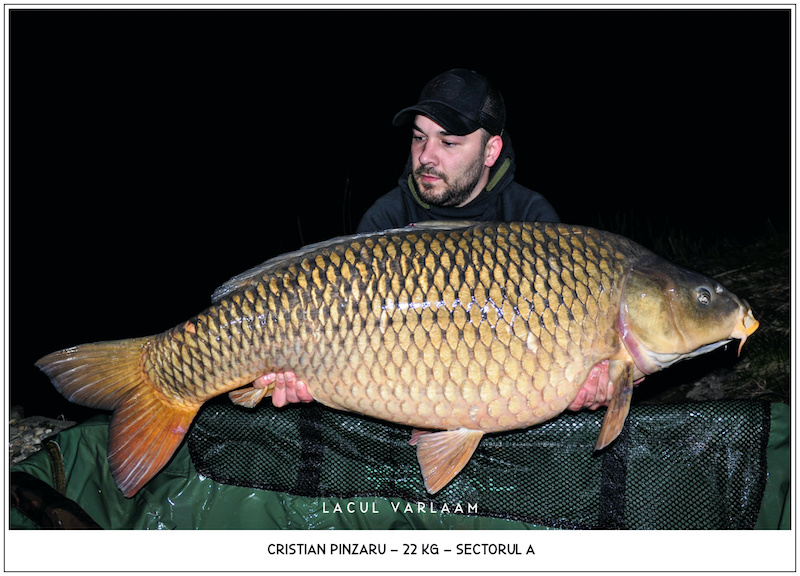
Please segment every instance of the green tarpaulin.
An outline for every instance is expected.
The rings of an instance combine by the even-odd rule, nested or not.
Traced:
[[[605,411],[570,413],[525,431],[487,436],[464,471],[437,496],[425,493],[407,428],[326,409],[320,405],[273,408],[268,401],[256,410],[245,410],[221,400],[205,406],[184,443],[167,466],[133,498],[126,499],[115,486],[105,458],[109,417],[99,416],[56,435],[46,449],[12,467],[10,528],[65,527],[98,527],[106,529],[474,529],[585,528],[660,529],[789,529],[790,413],[787,405],[745,401],[728,401],[633,407],[621,438],[601,454],[592,450]]]

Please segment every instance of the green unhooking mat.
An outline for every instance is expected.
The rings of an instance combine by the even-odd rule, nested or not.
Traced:
[[[49,448],[12,467],[11,528],[62,527],[142,528],[231,529],[335,528],[384,529],[426,528],[513,529],[546,528],[597,529],[789,529],[790,407],[754,401],[728,401],[663,405],[633,406],[620,438],[600,454],[592,450],[605,411],[567,413],[540,426],[517,432],[485,436],[463,473],[433,497],[424,490],[414,448],[408,444],[411,429],[328,409],[318,403],[275,409],[269,402],[249,411],[220,398],[203,407],[186,441],[166,468],[130,500],[116,490],[105,460],[108,418],[100,416],[57,435]],[[80,511],[91,517],[82,526]]]

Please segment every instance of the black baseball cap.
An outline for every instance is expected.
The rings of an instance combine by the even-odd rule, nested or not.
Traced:
[[[429,117],[453,135],[464,135],[469,134],[480,128],[484,128],[492,135],[500,134],[504,130],[506,115],[505,106],[502,96],[486,77],[474,71],[463,69],[454,69],[436,76],[423,89],[417,104],[402,110],[394,116],[393,125],[398,126],[411,122],[417,114]]]

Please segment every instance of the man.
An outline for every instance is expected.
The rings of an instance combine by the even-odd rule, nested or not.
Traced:
[[[515,161],[510,139],[505,128],[506,110],[502,95],[485,77],[471,70],[454,69],[437,76],[424,87],[417,104],[397,112],[392,122],[396,126],[412,124],[411,150],[406,167],[395,188],[377,200],[360,221],[356,232],[364,233],[402,227],[412,223],[434,220],[515,221],[559,222],[558,216],[545,197],[514,182]],[[292,372],[266,374],[254,382],[254,387],[261,388],[274,384],[271,401],[277,408],[288,403],[313,401],[304,383]],[[610,396],[607,361],[595,366],[569,409],[576,410],[586,407],[593,409],[605,404]]]
[[[439,75],[429,82],[422,91],[418,103],[397,113],[392,121],[395,126],[412,125],[411,152],[398,186],[377,200],[360,221],[357,232],[372,232],[430,220],[529,221],[559,222],[558,214],[543,196],[524,187],[514,181],[515,159],[508,132],[505,128],[506,110],[502,96],[486,78],[473,71],[456,69]]]

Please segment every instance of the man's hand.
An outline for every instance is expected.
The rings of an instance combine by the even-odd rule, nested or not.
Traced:
[[[271,373],[263,375],[253,382],[253,388],[264,388],[268,387],[274,383],[274,387],[272,393],[272,402],[275,407],[282,407],[289,403],[294,403],[301,402],[308,403],[314,401],[313,397],[309,394],[305,383],[297,379],[296,375],[290,371],[285,372]]]
[[[594,410],[601,406],[608,406],[608,402],[613,393],[613,383],[610,382],[608,374],[608,360],[604,360],[593,367],[575,399],[568,407],[569,410],[578,411],[584,408],[588,408]]]

